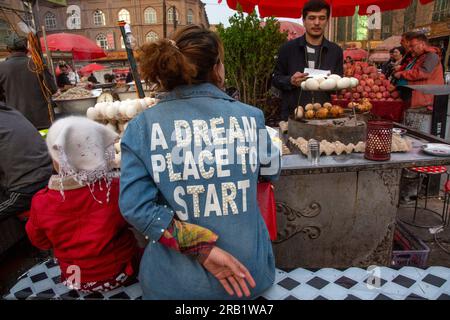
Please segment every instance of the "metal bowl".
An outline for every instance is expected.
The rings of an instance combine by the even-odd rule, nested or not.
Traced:
[[[91,97],[87,98],[80,99],[62,100],[54,100],[61,114],[70,115],[79,115],[86,116],[86,112],[89,107],[94,107],[96,103],[97,99],[96,97]]]

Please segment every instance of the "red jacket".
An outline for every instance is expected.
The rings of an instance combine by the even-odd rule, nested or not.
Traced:
[[[30,218],[26,225],[26,231],[33,245],[45,250],[54,249],[54,256],[58,259],[61,270],[62,279],[73,278],[73,268],[67,268],[74,265],[79,267],[81,272],[81,283],[108,280],[123,272],[130,275],[134,273],[133,260],[137,255],[137,246],[135,238],[128,225],[121,215],[118,204],[119,194],[119,182],[116,178],[112,183],[109,203],[106,203],[106,188],[103,182],[103,190],[99,190],[97,182],[93,193],[97,199],[102,201],[106,204],[101,204],[95,201],[87,187],[64,188],[65,201],[59,191],[47,187],[39,192],[33,197]]]
[[[418,57],[412,69],[399,72],[402,78],[407,79],[409,85],[444,85],[444,78],[442,65],[440,61],[439,52],[437,48],[433,47],[428,47],[425,53]],[[434,95],[426,94],[419,92],[421,91],[413,90],[412,95],[411,104],[411,108],[419,108],[421,107],[432,106],[434,102]],[[437,64],[431,72],[428,72],[423,68],[424,64],[429,57],[428,53],[437,55]]]

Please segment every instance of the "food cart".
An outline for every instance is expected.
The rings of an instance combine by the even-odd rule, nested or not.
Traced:
[[[299,267],[314,268],[329,267],[340,268],[375,265],[391,265],[393,239],[399,196],[399,187],[402,169],[417,166],[450,165],[450,157],[431,156],[422,152],[422,146],[426,143],[433,142],[446,143],[443,139],[411,130],[395,122],[396,127],[405,128],[412,143],[411,151],[403,153],[393,153],[390,160],[381,162],[366,160],[361,153],[322,156],[318,165],[312,165],[305,156],[288,143],[288,135],[283,137],[293,154],[283,155],[281,177],[274,185],[277,210],[278,238],[273,244],[277,268],[295,268]]]

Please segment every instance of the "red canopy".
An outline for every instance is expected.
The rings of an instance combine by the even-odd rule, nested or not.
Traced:
[[[261,17],[273,16],[277,17],[300,18],[302,14],[302,9],[304,5],[308,0],[230,0],[226,0],[229,7],[235,10],[237,9],[237,3],[239,3],[243,9],[244,12],[251,13],[257,5]],[[325,0],[329,3],[331,3],[332,11],[332,16],[337,17],[354,15],[356,6],[360,6],[359,11],[361,15],[367,14],[367,8],[371,5],[378,5],[382,11],[406,8],[410,5],[413,0]],[[420,3],[425,4],[432,2],[434,0],[420,0]],[[220,4],[222,0],[217,0]]]
[[[281,20],[279,21],[278,21],[280,25],[280,30],[283,32],[287,32],[288,34],[288,40],[291,40],[297,38],[301,36],[306,32],[305,28],[301,25],[297,23],[289,21],[285,21]],[[265,26],[265,22],[261,22],[261,26]]]
[[[345,60],[349,55],[353,60],[362,60],[367,59],[368,55],[368,52],[365,50],[357,48],[349,48],[345,50],[344,49],[343,56]]]
[[[89,74],[94,72],[95,71],[104,70],[105,68],[104,66],[96,63],[91,63],[93,64],[89,64],[81,68],[79,71],[80,72],[83,74]]]
[[[75,34],[65,33],[57,33],[46,36],[47,44],[50,51],[63,51],[72,52],[74,60],[91,60],[106,57],[104,50],[91,40],[83,36]],[[43,38],[41,38],[41,45],[44,52],[45,52],[45,46]]]

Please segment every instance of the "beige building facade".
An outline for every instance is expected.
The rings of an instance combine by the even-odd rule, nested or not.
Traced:
[[[124,58],[124,46],[120,30],[117,24],[119,20],[125,20],[131,25],[132,31],[138,45],[164,37],[163,26],[163,0],[67,0],[67,7],[51,6],[47,4],[39,6],[39,24],[44,26],[48,34],[64,32],[69,32],[83,35],[91,39],[108,52],[108,56],[112,59]],[[168,37],[177,28],[190,24],[202,24],[209,28],[209,24],[204,4],[199,0],[166,0],[167,33]],[[13,12],[5,12],[9,17],[8,21],[0,16],[0,32],[7,33],[7,24],[16,24],[19,20]],[[0,6],[11,7],[19,10],[24,9],[20,0],[0,0]]]

